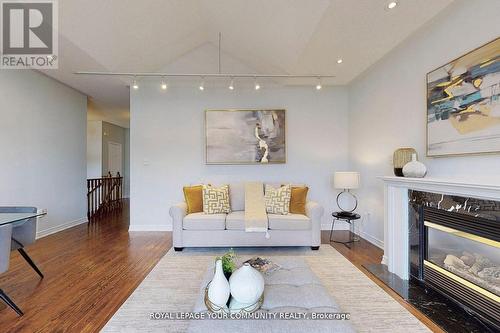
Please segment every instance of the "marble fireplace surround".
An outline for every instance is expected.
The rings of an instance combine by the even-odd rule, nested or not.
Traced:
[[[408,200],[409,202],[408,189],[417,190],[427,192],[478,198],[478,199],[500,201],[500,177],[476,181],[461,179],[427,178],[409,178],[389,176],[379,177],[384,183],[384,255],[381,263],[387,265],[387,269],[404,280],[409,280],[409,245]]]

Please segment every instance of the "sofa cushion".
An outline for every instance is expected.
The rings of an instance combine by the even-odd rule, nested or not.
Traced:
[[[226,229],[231,230],[245,230],[245,212],[243,211],[234,211],[227,215],[226,220]]]
[[[200,212],[202,213],[196,213],[190,214],[185,216],[183,220],[183,229],[188,230],[225,230],[225,224],[226,214],[207,214]]]
[[[241,183],[230,183],[229,188],[229,193],[230,199],[231,209],[235,211],[244,211],[245,209],[245,187],[243,182],[239,182]]]
[[[311,229],[311,223],[310,219],[306,216],[301,214],[289,214],[285,215],[277,214],[268,214],[269,225],[269,229],[274,230],[307,230]]]

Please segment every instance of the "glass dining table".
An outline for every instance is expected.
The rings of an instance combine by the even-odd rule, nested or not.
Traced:
[[[0,226],[4,225],[22,223],[26,220],[28,219],[42,216],[47,214],[44,212],[22,213],[1,213],[0,211]]]
[[[14,228],[18,225],[22,225],[30,219],[46,215],[46,212],[37,211],[39,212],[24,213],[22,212],[0,212],[0,232],[3,227],[10,225]],[[7,295],[1,288],[0,291],[0,299],[12,308],[18,315],[22,316],[24,314],[21,310]],[[26,253],[22,247],[17,249],[21,254],[34,269],[43,279],[43,275],[41,272],[31,259]],[[9,257],[5,258],[0,258],[0,261],[5,260],[9,261]]]

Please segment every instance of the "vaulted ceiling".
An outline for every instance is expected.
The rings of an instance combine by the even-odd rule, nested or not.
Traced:
[[[177,71],[171,66],[201,47],[217,45],[219,31],[223,34],[222,53],[224,58],[235,60],[258,73],[299,74],[332,74],[336,76],[329,84],[347,84],[447,6],[453,0],[399,0],[396,9],[387,10],[387,0],[141,0],[59,0],[59,69],[43,71],[48,75],[91,96],[93,107],[123,118],[119,121],[126,125],[129,101],[128,82],[125,78],[90,77],[73,75],[77,71],[100,71],[151,72],[163,70]],[[193,63],[193,71],[200,67],[212,72],[217,72],[216,59],[206,59],[207,66]],[[222,69],[227,72],[234,70],[229,65]],[[199,61],[205,61],[203,57],[190,57]],[[336,64],[339,58],[343,59],[343,64]]]

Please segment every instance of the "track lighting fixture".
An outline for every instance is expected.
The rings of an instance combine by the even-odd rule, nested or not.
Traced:
[[[230,84],[227,89],[234,90],[234,80],[254,79],[254,89],[258,91],[261,87],[257,80],[266,79],[312,79],[317,78],[322,79],[336,77],[333,75],[316,73],[312,74],[298,74],[250,73],[225,73],[222,71],[221,54],[221,47],[222,35],[220,32],[218,35],[219,42],[218,47],[218,71],[214,73],[199,73],[194,72],[182,73],[134,72],[109,72],[87,71],[78,71],[74,74],[81,75],[104,76],[117,76],[133,78],[133,84],[130,86],[134,89],[139,89],[137,82],[137,78],[161,77],[161,89],[165,90],[168,88],[165,80],[176,78],[188,78],[193,79],[200,78],[201,80],[200,84],[198,87],[200,91],[205,90],[204,82],[204,78],[207,77],[210,79],[230,79]],[[398,0],[392,0],[392,4],[386,6],[396,6]],[[321,83],[315,86],[317,90],[321,89]],[[337,59],[338,64],[342,63],[342,59]]]
[[[225,74],[221,73],[195,74],[183,74],[179,73],[175,74],[171,73],[142,73],[108,72],[77,72],[74,74],[82,75],[105,76],[122,76],[132,78],[132,82],[130,88],[135,90],[139,90],[138,78],[146,78],[157,77],[161,78],[160,85],[161,90],[167,90],[168,86],[167,82],[169,78],[189,78],[193,79],[200,78],[200,83],[198,87],[200,91],[205,91],[205,78],[208,77],[212,79],[229,79],[231,83],[227,86],[229,90],[235,90],[234,79],[247,80],[254,79],[254,89],[259,91],[262,87],[259,82],[260,79],[317,79],[317,83],[314,85],[317,90],[322,90],[322,80],[335,77],[332,75],[318,75],[300,74],[296,75],[286,74]],[[341,64],[341,58],[336,61]]]

